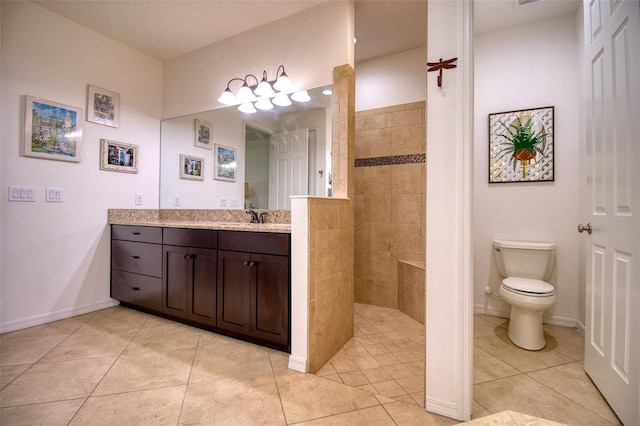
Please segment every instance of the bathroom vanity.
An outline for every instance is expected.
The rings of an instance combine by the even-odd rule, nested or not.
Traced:
[[[111,297],[119,301],[122,305],[281,350],[290,352],[290,231],[286,233],[288,225],[275,226],[218,222],[160,222],[156,225],[119,224],[111,222]]]

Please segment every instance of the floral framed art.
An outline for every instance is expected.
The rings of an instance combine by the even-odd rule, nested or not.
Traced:
[[[215,146],[215,170],[214,179],[219,180],[235,182],[237,165],[236,160],[236,149],[217,144]]]
[[[180,154],[180,178],[183,179],[204,181],[204,158],[198,157],[193,156],[185,154]]]
[[[129,144],[105,139],[101,139],[101,160],[100,169],[119,172],[132,173],[138,173],[139,148],[138,145]]]
[[[194,119],[195,127],[195,146],[200,148],[211,149],[213,148],[212,137],[212,124],[198,119]]]
[[[554,106],[511,111],[489,114],[488,126],[489,130],[489,183],[538,182],[554,181]]]
[[[24,156],[72,162],[80,162],[82,149],[82,109],[26,95],[24,146]]]
[[[87,121],[112,127],[119,127],[120,102],[120,97],[117,93],[91,85],[88,85],[87,110]]]

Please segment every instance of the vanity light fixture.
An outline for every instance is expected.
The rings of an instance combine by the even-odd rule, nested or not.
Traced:
[[[239,104],[238,109],[245,113],[255,113],[256,109],[265,110],[271,110],[275,105],[282,106],[287,106],[291,105],[291,101],[287,95],[295,91],[294,86],[290,79],[286,73],[283,64],[277,68],[275,80],[269,81],[266,71],[263,71],[262,79],[259,81],[257,77],[252,74],[248,74],[243,78],[232,78],[227,84],[226,88],[218,99],[218,102],[227,105],[232,105]],[[298,102],[307,102],[311,99],[306,91],[292,93],[291,98]],[[235,95],[231,90],[230,86],[235,81],[241,81],[242,85]],[[256,81],[254,85],[252,80],[251,82],[250,78]]]

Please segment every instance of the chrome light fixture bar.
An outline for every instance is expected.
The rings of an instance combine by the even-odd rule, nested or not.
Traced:
[[[297,102],[308,102],[310,99],[306,91],[296,92],[293,84],[286,73],[283,64],[277,68],[275,80],[270,81],[266,71],[263,72],[261,81],[253,74],[248,74],[243,78],[232,78],[227,84],[225,89],[218,99],[218,102],[227,105],[239,105],[238,109],[245,113],[255,113],[256,109],[265,110],[269,110],[274,108],[274,104],[280,106],[287,106],[292,105],[288,95],[293,93],[290,98]],[[239,81],[243,83],[234,95],[230,87],[234,81]],[[250,77],[254,80],[256,84],[250,84]]]

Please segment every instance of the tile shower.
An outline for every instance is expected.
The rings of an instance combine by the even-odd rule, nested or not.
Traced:
[[[407,276],[402,270],[408,261],[412,265],[423,265],[425,261],[425,224],[426,220],[425,181],[425,101],[356,112],[355,169],[355,302],[400,309],[417,320],[424,312],[424,297],[418,298],[411,295],[424,291],[424,282],[398,283],[398,278]],[[406,305],[411,300],[421,302],[421,306]]]

